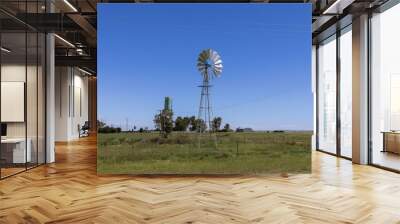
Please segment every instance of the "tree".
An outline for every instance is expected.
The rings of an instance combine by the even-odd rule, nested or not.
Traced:
[[[184,131],[187,131],[188,127],[189,129],[190,121],[190,117],[184,117],[183,120],[184,127]]]
[[[97,120],[97,126],[100,130],[100,128],[104,128],[106,125],[106,123],[100,120]]]
[[[186,131],[189,125],[190,121],[188,117],[184,117],[178,116],[175,121],[174,131]]]
[[[218,132],[220,129],[220,127],[222,123],[222,118],[220,117],[216,117],[212,120],[211,124],[212,122],[212,129],[214,132]]]
[[[196,121],[196,117],[195,116],[191,116],[189,119],[189,130],[192,131],[196,131],[197,129]]]
[[[153,121],[154,121],[156,129],[159,129],[161,133],[164,138],[167,138],[170,133],[172,132],[173,128],[173,114],[172,110],[168,109],[162,109],[159,114],[156,114]]]
[[[200,119],[196,119],[194,123],[194,127],[193,125],[195,131],[200,132],[204,132],[207,128],[207,126],[204,120]]]
[[[155,126],[155,130],[156,129],[161,131],[161,111],[160,113],[155,115],[153,121]]]
[[[105,125],[104,127],[99,128],[98,132],[101,133],[119,133],[121,132],[121,128],[117,127],[118,128],[107,126],[109,125]]]
[[[108,125],[104,122],[99,120],[97,120],[98,129],[98,133],[119,133],[121,132],[121,128],[119,127],[113,127],[112,125]]]
[[[232,131],[230,127],[230,124],[228,123],[227,122],[224,126],[223,130],[221,131],[226,132],[228,132]]]

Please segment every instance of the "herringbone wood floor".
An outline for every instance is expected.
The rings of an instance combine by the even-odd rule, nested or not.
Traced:
[[[96,151],[95,138],[88,138],[80,141],[57,145],[57,163],[40,167],[10,178],[0,181],[0,223],[179,223],[374,223],[400,223],[400,175],[371,167],[352,165],[351,162],[318,152],[313,152],[313,174],[291,175],[287,177],[274,176],[254,177],[249,176],[233,177],[153,177],[109,176],[96,176]]]

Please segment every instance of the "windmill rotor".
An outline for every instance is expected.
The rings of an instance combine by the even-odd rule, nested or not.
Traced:
[[[203,79],[210,80],[213,76],[215,77],[219,77],[222,72],[223,64],[222,66],[222,61],[220,55],[215,51],[211,49],[207,49],[202,51],[199,55],[197,62],[197,67],[203,77]]]

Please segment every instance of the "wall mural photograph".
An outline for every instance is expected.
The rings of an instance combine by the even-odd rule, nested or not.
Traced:
[[[309,173],[311,169],[311,149],[313,109],[311,70],[311,6],[306,4],[268,4],[264,5],[244,4],[155,4],[143,5],[121,4],[98,4],[98,99],[99,105],[97,169],[99,174],[257,174],[280,173]]]

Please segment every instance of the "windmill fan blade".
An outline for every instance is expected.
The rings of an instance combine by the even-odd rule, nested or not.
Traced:
[[[209,57],[209,53],[207,51],[203,51],[200,56],[202,57],[200,57],[203,62],[205,62]]]
[[[216,60],[218,58],[218,54],[217,53],[213,51],[213,52],[210,53],[210,57],[212,60]]]
[[[209,57],[205,54],[201,54],[203,55],[200,55],[199,60],[200,61],[205,63],[208,58]]]
[[[215,62],[214,61],[214,66],[217,65],[219,65],[223,63],[221,62],[223,61],[219,60]]]
[[[204,49],[199,55],[197,63],[197,67],[203,76],[204,79],[208,79],[212,77],[212,75],[208,75],[207,72],[208,68],[217,78],[222,72],[222,61],[220,55],[215,51],[211,49]]]
[[[221,71],[222,73],[222,68],[214,68],[214,71],[216,71],[220,73]]]

